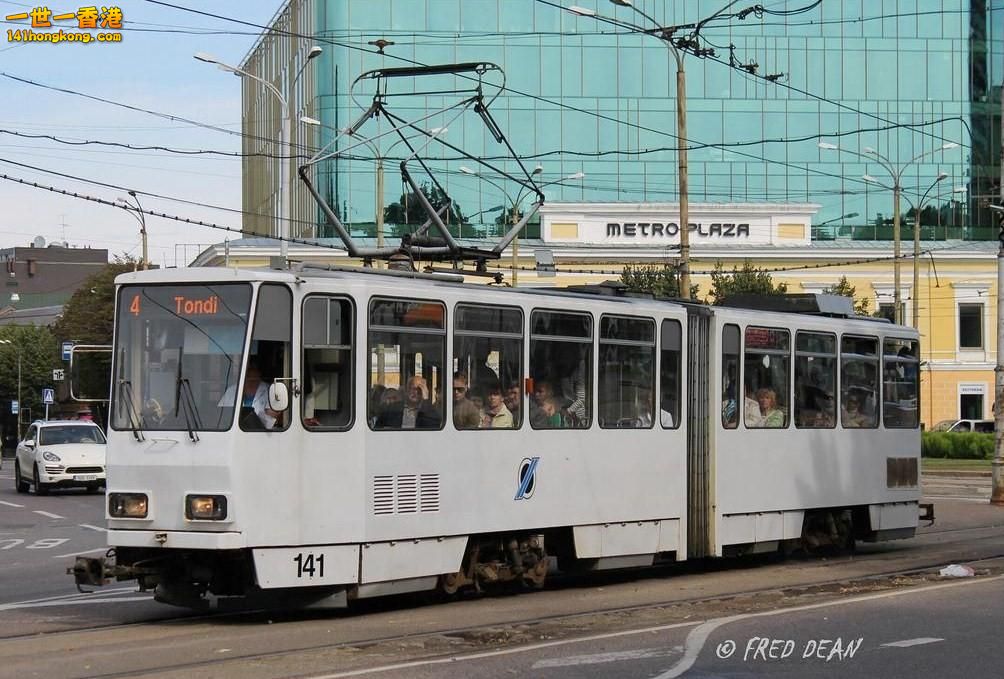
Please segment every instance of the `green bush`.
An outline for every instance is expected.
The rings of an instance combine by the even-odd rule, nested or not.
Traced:
[[[964,459],[992,459],[994,454],[994,435],[987,433],[960,433],[938,432],[922,432],[922,456],[933,458]]]

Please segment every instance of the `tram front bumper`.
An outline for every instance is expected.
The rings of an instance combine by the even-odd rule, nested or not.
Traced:
[[[207,531],[180,531],[132,530],[110,529],[107,535],[109,545],[113,547],[137,547],[212,550],[232,550],[248,547],[243,533],[230,531],[211,532]]]

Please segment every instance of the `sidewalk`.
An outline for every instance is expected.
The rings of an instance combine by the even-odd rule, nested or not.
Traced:
[[[948,478],[990,478],[993,473],[989,470],[922,470],[921,475],[924,476]]]

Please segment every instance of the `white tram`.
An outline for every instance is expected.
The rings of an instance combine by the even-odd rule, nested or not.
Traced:
[[[916,331],[872,319],[681,304],[616,294],[601,287],[576,290],[511,289],[463,284],[446,276],[380,271],[250,271],[189,269],[138,272],[119,276],[108,448],[108,558],[78,558],[73,570],[79,585],[133,579],[167,603],[196,607],[211,604],[342,605],[355,598],[439,588],[447,592],[512,580],[540,586],[550,569],[604,569],[822,544],[909,537],[917,529],[919,496],[918,347]]]

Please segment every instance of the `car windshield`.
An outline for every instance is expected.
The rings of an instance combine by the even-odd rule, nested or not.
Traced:
[[[49,426],[40,428],[38,445],[85,444],[105,444],[105,436],[99,427],[88,425],[60,425],[58,426]]]
[[[951,428],[958,420],[944,420],[939,422],[931,428],[931,431],[936,432],[945,432],[950,430]]]

